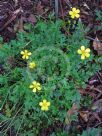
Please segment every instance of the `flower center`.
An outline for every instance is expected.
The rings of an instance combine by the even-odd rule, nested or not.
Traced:
[[[35,83],[34,88],[38,88],[38,84],[37,86]]]
[[[43,106],[46,107],[47,107],[47,103],[43,103]]]
[[[85,55],[86,53],[84,49],[82,52],[82,55]]]
[[[24,55],[27,56],[28,56],[28,53],[26,51]]]
[[[77,14],[74,10],[73,15],[75,16]]]

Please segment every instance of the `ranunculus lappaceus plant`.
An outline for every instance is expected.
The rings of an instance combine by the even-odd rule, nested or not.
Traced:
[[[73,103],[76,103],[78,108],[80,107],[81,96],[79,92],[79,87],[85,87],[88,80],[96,71],[100,70],[100,65],[101,65],[95,57],[89,46],[89,41],[85,37],[86,30],[82,23],[78,22],[74,33],[69,36],[65,36],[61,31],[62,26],[62,22],[61,20],[54,22],[50,21],[46,22],[39,20],[35,27],[31,26],[27,26],[27,31],[18,33],[17,40],[13,40],[9,43],[3,43],[2,38],[0,42],[4,45],[0,49],[0,62],[3,68],[3,72],[0,76],[0,100],[1,114],[0,118],[1,124],[1,134],[7,134],[10,128],[14,129],[15,135],[26,136],[37,136],[41,134],[45,130],[58,123],[65,125],[65,121],[66,115],[68,110],[72,107]],[[75,13],[79,14],[79,10],[72,9],[72,13],[71,11],[70,14],[73,18],[74,16],[78,17],[80,16],[75,14]],[[58,131],[63,131],[63,127],[54,129],[56,135]],[[72,118],[72,120],[77,119],[77,114],[76,118]],[[5,127],[2,126],[5,122]]]

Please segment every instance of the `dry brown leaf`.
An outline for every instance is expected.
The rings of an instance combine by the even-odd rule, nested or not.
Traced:
[[[48,6],[50,2],[51,1],[46,0],[42,0],[42,2],[43,4]]]
[[[87,3],[84,3],[84,7],[85,7],[89,10],[90,10],[89,5],[88,7]]]
[[[80,88],[79,91],[81,95],[86,95],[88,93],[84,90],[86,89]]]
[[[73,113],[76,113],[78,109],[77,106],[77,104],[75,103],[73,103],[72,108],[68,110],[67,115],[65,121],[67,125],[71,123],[70,117],[73,115],[75,114]]]
[[[73,105],[71,109],[69,109],[67,113],[69,117],[74,114],[77,110],[77,106],[76,103],[73,103]]]
[[[99,117],[98,113],[93,113],[93,116],[100,122],[101,122],[101,118]]]
[[[93,40],[93,44],[94,50],[96,50],[98,54],[98,55],[102,55],[102,44],[97,37],[96,37],[94,41]]]
[[[92,110],[99,110],[97,111],[102,110],[102,99],[100,99],[98,100],[97,101],[93,103],[92,108]]]
[[[39,1],[36,8],[37,15],[42,15],[44,11],[43,7],[41,3],[41,1]]]
[[[81,118],[86,122],[88,121],[89,113],[88,111],[80,111],[79,113]]]
[[[37,22],[36,17],[32,14],[30,14],[29,18],[28,16],[28,21],[32,23],[33,24],[35,24]]]

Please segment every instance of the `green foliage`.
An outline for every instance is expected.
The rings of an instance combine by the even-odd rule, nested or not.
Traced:
[[[64,131],[62,132],[53,133],[49,136],[68,136],[68,134]]]
[[[78,134],[77,136],[101,136],[100,131],[101,133],[101,129],[99,128],[90,128],[85,131],[83,131],[82,135]]]
[[[102,11],[100,10],[96,10],[96,20],[98,24],[98,27],[97,25],[96,30],[102,30]]]
[[[96,14],[97,18],[96,19],[100,21],[102,21],[102,12],[100,10],[96,10]]]
[[[80,101],[81,97],[78,89],[85,86],[90,76],[100,69],[102,63],[94,64],[95,56],[91,53],[91,57],[81,61],[80,55],[78,55],[77,51],[83,44],[87,48],[90,42],[84,38],[86,31],[82,23],[79,22],[74,33],[68,37],[64,35],[61,31],[62,21],[53,22],[49,21],[50,22],[44,22],[40,20],[35,27],[29,25],[26,31],[18,34],[17,40],[13,40],[9,43],[5,43],[1,49],[0,47],[0,63],[3,64],[4,69],[4,73],[0,77],[0,85],[1,87],[0,92],[0,96],[2,96],[2,99],[0,99],[0,106],[4,116],[8,119],[10,119],[8,122],[9,126],[2,132],[6,133],[9,128],[13,126],[14,130],[22,136],[39,135],[42,130],[52,125],[56,122],[64,123],[67,112],[71,107],[73,103],[77,103],[78,106],[80,106]],[[42,86],[42,91],[40,92],[33,93],[29,86],[33,80],[39,81]],[[49,111],[45,112],[41,111],[39,104],[43,99],[47,99],[51,104]],[[20,52],[22,51],[26,49],[33,53],[28,61],[23,61]],[[33,71],[28,68],[28,62],[35,61],[37,66]],[[4,117],[0,119],[4,122]],[[64,136],[63,132],[61,136]],[[57,132],[55,132],[58,136]]]

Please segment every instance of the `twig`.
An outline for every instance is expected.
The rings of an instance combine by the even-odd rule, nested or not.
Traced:
[[[62,17],[64,21],[64,15],[62,6],[62,2],[63,1],[59,0],[61,11]]]
[[[11,18],[6,22],[2,28],[0,28],[0,30],[1,32],[4,28],[5,30],[5,27],[9,25],[13,20],[15,20],[18,14],[18,13],[22,11],[20,7],[19,9],[16,10],[13,14]]]
[[[25,112],[22,118],[21,122],[17,131],[16,136],[17,136],[22,124],[25,116]]]
[[[67,5],[68,5],[71,9],[72,5],[70,1],[67,2],[67,0],[64,0]]]
[[[100,77],[101,75],[98,71],[97,76],[98,78],[101,84],[102,84],[102,81]]]
[[[12,125],[13,122],[14,124],[14,120],[17,115],[22,108],[24,106],[22,105],[16,113],[12,119],[6,130],[3,132],[5,132],[3,136],[5,136],[5,135],[7,131]]]
[[[88,39],[94,41],[100,43],[98,42],[102,42],[102,40],[96,41],[95,40],[94,38],[88,36],[84,36]]]
[[[59,4],[58,0],[55,0],[55,12],[56,20],[58,17],[58,10]]]
[[[99,123],[94,126],[94,128],[97,127],[102,124],[102,122]]]
[[[88,87],[90,90],[98,91],[96,92],[102,93],[102,91],[97,88],[96,88],[92,86],[92,88],[89,84]]]

